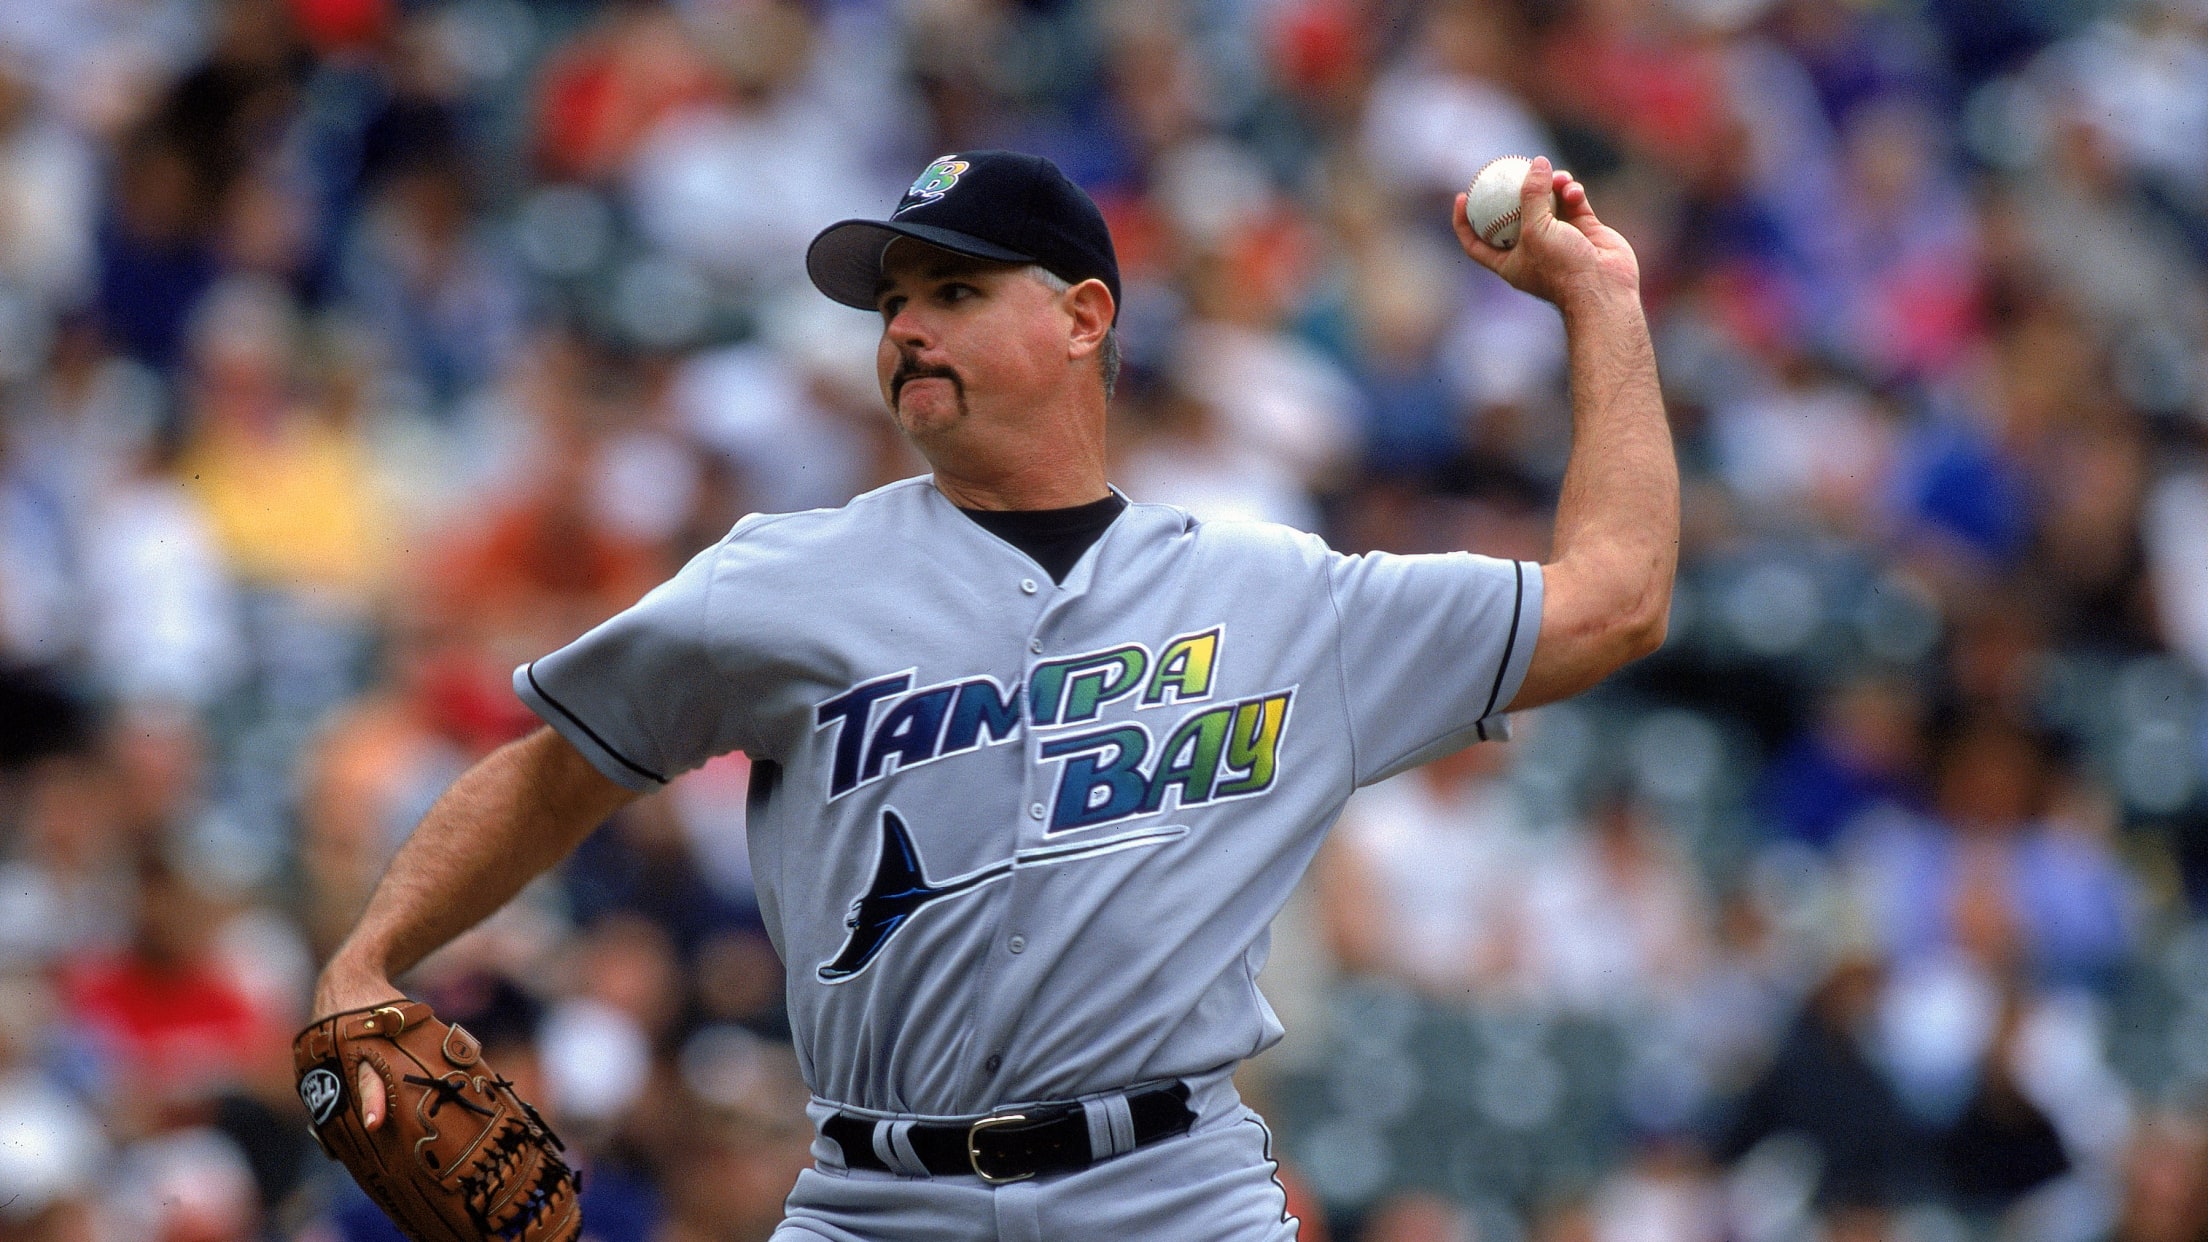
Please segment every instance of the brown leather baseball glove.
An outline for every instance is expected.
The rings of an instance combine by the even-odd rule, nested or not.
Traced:
[[[427,1005],[402,999],[379,1007],[336,1013],[310,1025],[294,1041],[295,1072],[316,1138],[409,1238],[422,1242],[572,1242],[580,1235],[579,1178],[557,1154],[565,1148],[536,1111],[481,1059],[480,1044],[462,1028],[437,1021]],[[364,1126],[357,1097],[361,1065],[372,1067],[386,1089],[386,1116],[374,1132]]]

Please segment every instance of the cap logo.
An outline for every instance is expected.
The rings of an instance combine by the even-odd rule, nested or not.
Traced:
[[[945,157],[929,165],[912,184],[906,195],[907,201],[898,208],[898,214],[915,206],[939,199],[958,183],[959,179],[970,167],[969,162]]]

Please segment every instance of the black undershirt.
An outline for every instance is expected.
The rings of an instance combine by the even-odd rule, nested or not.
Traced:
[[[1095,502],[1067,508],[1040,510],[979,510],[960,507],[960,511],[987,530],[1021,550],[1044,568],[1056,583],[1062,583],[1066,575],[1126,507],[1128,502],[1115,492]]]

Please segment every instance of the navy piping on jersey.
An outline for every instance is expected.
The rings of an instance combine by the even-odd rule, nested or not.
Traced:
[[[1506,639],[1506,644],[1488,702],[1476,727],[1478,738],[1483,741],[1489,740],[1483,720],[1494,712],[1497,699],[1514,652],[1515,641],[1519,628],[1523,602],[1523,562],[1513,560],[1516,589],[1511,623]]]
[[[1243,1119],[1256,1125],[1263,1136],[1263,1158],[1271,1167],[1271,1180],[1282,1196],[1281,1223],[1296,1225],[1300,1234],[1301,1219],[1291,1214],[1288,1191],[1279,1175],[1280,1163],[1273,1153],[1274,1137],[1265,1122],[1253,1113]]]
[[[601,748],[628,769],[648,779],[663,785],[667,783],[667,779],[628,759],[612,747],[584,721],[549,694],[534,675],[534,660],[525,669],[531,687],[550,704]]]

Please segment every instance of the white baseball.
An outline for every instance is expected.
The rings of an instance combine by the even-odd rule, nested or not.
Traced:
[[[1520,191],[1533,161],[1522,156],[1506,156],[1489,161],[1477,174],[1468,188],[1466,207],[1467,218],[1477,236],[1495,248],[1507,250],[1514,246],[1520,232]]]

